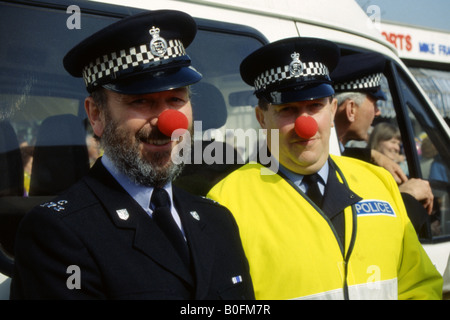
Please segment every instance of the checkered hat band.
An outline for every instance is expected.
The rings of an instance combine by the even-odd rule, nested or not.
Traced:
[[[335,89],[339,91],[365,89],[372,89],[379,88],[381,85],[382,73],[378,73],[376,74],[370,75],[356,80],[338,84],[335,84]]]
[[[266,71],[256,78],[254,82],[255,90],[257,91],[266,88],[266,86],[279,82],[295,78],[303,78],[306,80],[311,80],[320,76],[329,76],[329,72],[327,67],[323,64],[319,62],[302,62],[303,70],[301,74],[297,75],[292,74],[290,70],[290,66],[286,65],[282,67],[274,68]]]
[[[177,40],[170,40],[168,43],[167,50],[163,56],[156,56],[151,53],[149,44],[145,44],[116,52],[111,53],[98,58],[83,69],[83,77],[87,87],[103,78],[108,77],[116,73],[129,68],[132,68],[181,56],[186,55],[185,49],[181,41]]]

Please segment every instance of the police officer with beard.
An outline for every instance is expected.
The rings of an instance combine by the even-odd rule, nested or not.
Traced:
[[[15,267],[11,288],[11,299],[254,299],[248,264],[243,251],[236,223],[229,211],[215,202],[192,195],[177,188],[171,184],[182,168],[171,161],[171,152],[179,142],[162,133],[158,124],[160,115],[169,109],[187,119],[188,127],[192,126],[192,110],[188,86],[199,81],[202,77],[191,65],[185,49],[193,40],[197,30],[195,21],[185,13],[169,10],[159,10],[128,17],[105,28],[86,39],[69,51],[64,60],[65,69],[74,77],[83,77],[90,95],[85,101],[85,107],[90,123],[104,150],[104,156],[97,161],[87,176],[53,200],[36,207],[24,218],[16,240]]]

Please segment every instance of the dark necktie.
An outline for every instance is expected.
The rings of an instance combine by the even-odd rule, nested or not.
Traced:
[[[170,199],[168,193],[162,188],[155,188],[152,194],[150,207],[153,208],[153,212],[152,216],[154,220],[170,241],[181,257],[189,266],[189,251],[185,240],[180,229],[173,218],[171,213],[170,206]]]
[[[303,181],[308,187],[307,188],[306,194],[311,200],[315,202],[317,206],[321,208],[323,199],[323,196],[319,188],[319,187],[318,183],[320,179],[319,174],[315,173],[313,174],[304,176]]]

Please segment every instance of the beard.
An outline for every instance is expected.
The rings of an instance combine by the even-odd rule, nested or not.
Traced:
[[[152,129],[150,133],[142,128],[134,136],[134,140],[132,137],[133,133],[125,129],[120,129],[117,122],[112,119],[107,111],[105,115],[106,124],[104,132],[101,138],[101,144],[104,150],[104,154],[111,160],[119,171],[129,177],[134,183],[148,187],[162,187],[175,179],[181,173],[184,163],[176,164],[171,161],[171,151],[157,152],[148,154],[146,159],[140,151],[140,143],[152,140],[165,139],[169,139],[156,128]]]

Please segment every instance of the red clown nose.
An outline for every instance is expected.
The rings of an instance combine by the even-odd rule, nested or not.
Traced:
[[[301,116],[296,119],[295,124],[295,131],[299,137],[306,139],[313,137],[316,133],[318,129],[318,125],[314,118],[312,117]]]
[[[160,114],[158,118],[158,129],[165,135],[171,137],[174,131],[178,129],[183,129],[183,132],[188,129],[188,120],[186,116],[182,113],[176,110],[171,109],[167,109]]]

